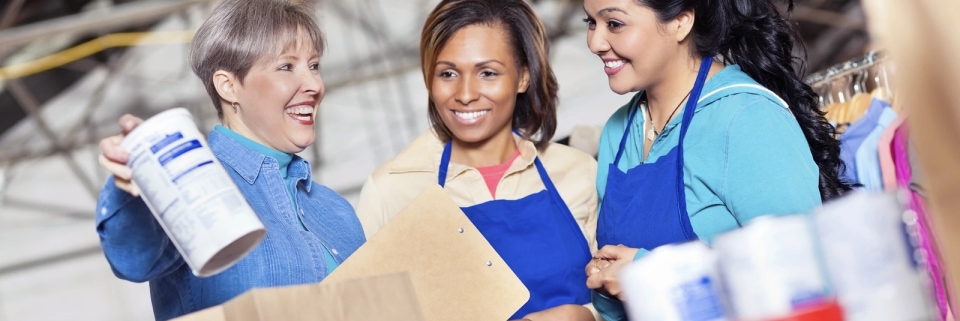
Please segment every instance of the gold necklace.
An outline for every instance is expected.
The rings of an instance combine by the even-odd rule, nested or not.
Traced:
[[[659,133],[663,131],[674,115],[679,108],[692,92],[692,88],[680,102],[671,113],[663,127],[659,132],[655,129],[656,125],[652,117],[652,113],[649,109],[649,105],[646,101],[643,103],[644,107],[647,111],[649,118],[650,123],[650,127],[647,132],[647,139],[652,141]]]

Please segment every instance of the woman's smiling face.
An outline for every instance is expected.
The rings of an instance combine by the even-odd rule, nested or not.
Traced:
[[[319,71],[319,54],[303,32],[299,32],[297,39],[284,50],[277,54],[261,58],[253,65],[241,84],[237,86],[237,96],[240,110],[236,118],[240,121],[231,123],[231,128],[241,134],[268,147],[287,153],[297,153],[311,145],[315,139],[315,123],[318,106],[324,95],[324,87]],[[233,111],[225,110],[225,114]]]
[[[604,71],[608,75],[609,85],[612,91],[621,94],[647,89],[652,84],[660,82],[660,76],[665,74],[665,67],[678,58],[687,58],[677,56],[680,51],[679,44],[674,35],[669,34],[655,12],[648,7],[639,4],[634,0],[584,0],[584,7],[587,17],[584,21],[588,24],[587,43],[590,50],[602,59]]]
[[[490,25],[480,24],[467,26],[454,33],[441,50],[436,60],[430,97],[444,124],[451,132],[456,140],[470,144],[482,143],[497,135],[511,135],[513,117],[518,94],[526,90],[529,78],[525,68],[516,59],[507,30],[498,23]]]

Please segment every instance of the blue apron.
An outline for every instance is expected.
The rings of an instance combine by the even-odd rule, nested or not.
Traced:
[[[546,189],[517,200],[496,200],[461,208],[470,220],[515,273],[530,292],[530,299],[510,319],[518,319],[530,313],[565,304],[585,304],[590,302],[590,292],[586,287],[586,277],[583,270],[592,258],[585,238],[572,214],[558,193],[540,161],[537,157],[534,164]],[[445,146],[440,165],[438,181],[441,187],[445,185],[451,150],[451,142]]]
[[[693,230],[686,207],[685,190],[683,179],[683,148],[684,138],[693,117],[700,94],[713,59],[709,57],[703,59],[695,84],[683,113],[678,145],[653,163],[642,163],[624,173],[617,166],[622,154],[639,105],[631,113],[614,162],[609,166],[606,190],[599,214],[597,236],[599,246],[623,244],[630,247],[651,250],[662,245],[699,239]]]

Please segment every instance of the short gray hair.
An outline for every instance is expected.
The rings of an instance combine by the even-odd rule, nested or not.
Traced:
[[[223,115],[220,97],[211,78],[217,70],[222,70],[232,73],[242,82],[254,63],[270,54],[279,53],[296,42],[299,29],[305,33],[318,53],[323,53],[324,39],[309,1],[285,0],[224,0],[213,9],[211,14],[196,32],[191,45],[190,58],[193,71],[202,81],[221,119]]]

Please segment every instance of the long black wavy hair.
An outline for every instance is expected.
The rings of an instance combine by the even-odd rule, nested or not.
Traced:
[[[804,64],[802,59],[793,55],[794,43],[804,46],[796,30],[770,0],[634,0],[640,4],[657,12],[659,19],[664,22],[671,20],[681,13],[693,9],[695,16],[693,30],[695,49],[698,54],[704,57],[722,56],[724,63],[739,65],[746,74],[785,100],[800,126],[820,172],[819,185],[822,200],[826,201],[840,196],[852,188],[839,177],[845,166],[840,157],[840,142],[835,138],[836,130],[825,118],[817,103],[817,95],[812,88],[801,80],[797,67],[802,72]],[[788,16],[795,5],[793,0],[786,0]]]

